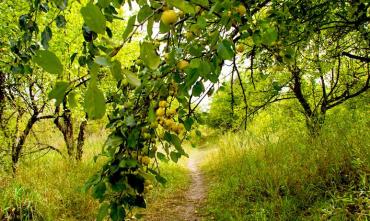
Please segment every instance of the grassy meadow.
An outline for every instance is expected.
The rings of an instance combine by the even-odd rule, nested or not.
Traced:
[[[294,121],[280,121],[278,125],[279,115],[262,115],[256,119],[248,131],[235,133],[226,133],[220,136],[215,143],[219,151],[215,156],[209,156],[203,167],[209,184],[207,205],[203,212],[215,215],[216,220],[368,220],[370,216],[370,150],[369,138],[370,130],[368,117],[365,113],[336,110],[330,115],[319,137],[313,139]]]

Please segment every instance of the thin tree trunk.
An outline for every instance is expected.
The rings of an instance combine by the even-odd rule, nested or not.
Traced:
[[[73,123],[71,118],[71,114],[70,110],[66,109],[68,110],[63,110],[63,113],[61,117],[64,120],[61,123],[58,116],[54,121],[54,123],[61,132],[63,135],[64,140],[66,147],[68,156],[71,158],[75,157],[74,156],[75,145],[74,138]],[[58,112],[58,109],[55,111]]]
[[[0,72],[0,122],[1,122],[3,118],[3,114],[5,106],[5,74],[2,72]]]
[[[302,86],[300,74],[300,70],[296,69],[296,70],[291,71],[293,79],[293,85],[292,89],[294,93],[296,98],[297,98],[303,109],[306,120],[306,126],[311,137],[317,137],[319,134],[325,119],[326,108],[322,107],[320,113],[316,111],[311,109],[311,107],[309,103],[303,94],[302,90]]]
[[[83,120],[85,121],[82,121],[79,128],[79,132],[77,141],[76,160],[80,161],[82,158],[83,152],[83,148],[85,140],[85,132],[87,124],[87,120]]]
[[[25,142],[33,126],[37,121],[38,120],[37,115],[39,114],[35,113],[34,113],[28,121],[26,126],[22,133],[17,140],[18,141],[15,141],[12,147],[12,168],[14,176],[16,174],[17,166]]]

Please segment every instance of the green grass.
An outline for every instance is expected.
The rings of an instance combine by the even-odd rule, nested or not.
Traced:
[[[64,159],[58,154],[54,152],[50,152],[44,156],[35,155],[23,158],[19,166],[16,178],[11,178],[9,174],[0,176],[0,206],[8,215],[14,213],[23,220],[27,220],[31,217],[35,220],[94,220],[99,203],[91,197],[89,193],[83,193],[82,188],[86,180],[97,171],[102,162],[93,163],[93,156],[99,153],[105,139],[100,136],[91,136],[86,142],[84,158],[81,162],[74,162],[68,159]]]
[[[32,155],[22,159],[19,166],[16,178],[12,178],[10,174],[0,174],[0,219],[3,212],[14,217],[16,216],[22,220],[45,220],[56,221],[95,220],[99,207],[99,202],[92,197],[90,193],[83,193],[82,188],[89,177],[99,170],[101,166],[104,162],[104,158],[98,158],[97,164],[93,162],[93,157],[100,152],[105,140],[104,136],[94,134],[87,139],[82,162],[74,162],[63,158],[58,154],[54,152],[50,152],[44,156],[40,155]],[[153,182],[154,189],[148,193],[148,211],[158,213],[157,208],[169,198],[177,194],[188,187],[189,181],[188,171],[184,165],[185,159],[181,159],[179,164],[169,163],[161,163],[160,166],[162,175],[167,179],[167,184],[163,186]],[[53,146],[60,147],[61,152],[66,156],[65,150],[62,148],[63,142],[56,137]]]
[[[366,117],[353,119],[349,116],[343,116],[339,113],[331,117],[341,121],[331,121],[329,117],[327,126],[323,130],[321,136],[316,139],[310,139],[301,128],[294,126],[289,127],[285,126],[271,130],[271,123],[265,132],[252,129],[248,132],[235,134],[227,133],[218,139],[219,154],[211,156],[203,167],[210,184],[206,211],[214,216],[218,220],[355,220],[368,220],[370,216],[370,148],[368,143],[370,131],[368,119]]]

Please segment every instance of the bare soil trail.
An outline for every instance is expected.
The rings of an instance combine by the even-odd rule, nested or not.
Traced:
[[[180,190],[175,194],[169,198],[167,198],[162,202],[158,205],[153,205],[145,216],[145,220],[152,221],[201,221],[207,219],[198,212],[204,202],[207,192],[207,185],[200,169],[200,165],[203,161],[207,155],[212,153],[214,149],[210,149],[198,150],[196,149],[190,152],[189,158],[186,165],[189,170],[190,182],[191,182],[188,189]]]

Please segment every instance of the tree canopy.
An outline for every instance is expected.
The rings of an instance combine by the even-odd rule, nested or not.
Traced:
[[[369,87],[370,11],[368,2],[359,0],[321,0],[309,1],[287,0],[238,1],[204,0],[131,1],[117,0],[77,1],[57,0],[35,0],[23,4],[5,1],[0,7],[13,9],[22,8],[22,14],[15,13],[18,17],[18,27],[13,24],[1,28],[1,33],[5,33],[0,45],[4,55],[1,59],[1,98],[11,102],[15,93],[10,85],[14,82],[22,84],[19,94],[27,92],[27,100],[31,109],[31,122],[43,116],[38,115],[48,102],[38,105],[41,100],[35,95],[34,90],[49,94],[47,99],[56,99],[54,110],[61,107],[68,123],[68,110],[75,108],[74,96],[79,95],[83,101],[81,106],[86,114],[86,119],[94,120],[107,116],[109,120],[107,126],[111,131],[101,155],[109,159],[98,173],[87,182],[86,189],[92,188],[93,195],[102,202],[98,221],[109,215],[112,220],[123,220],[133,207],[145,207],[145,191],[147,179],[165,183],[158,169],[158,160],[171,160],[176,162],[182,156],[187,155],[181,145],[196,119],[194,114],[202,98],[212,93],[226,67],[231,67],[231,87],[235,81],[240,85],[240,99],[244,102],[245,122],[251,113],[257,111],[266,104],[284,99],[297,99],[306,118],[308,128],[314,132],[318,130],[327,110],[367,91]],[[139,41],[139,54],[133,65],[129,65],[122,54],[128,53],[127,43]],[[254,90],[263,94],[260,102],[251,105],[248,101]],[[124,4],[131,14],[129,18],[124,17],[121,11]],[[13,20],[11,13],[1,13],[10,24]],[[106,82],[116,87],[107,91],[102,90]],[[156,149],[159,143],[164,151]]]

